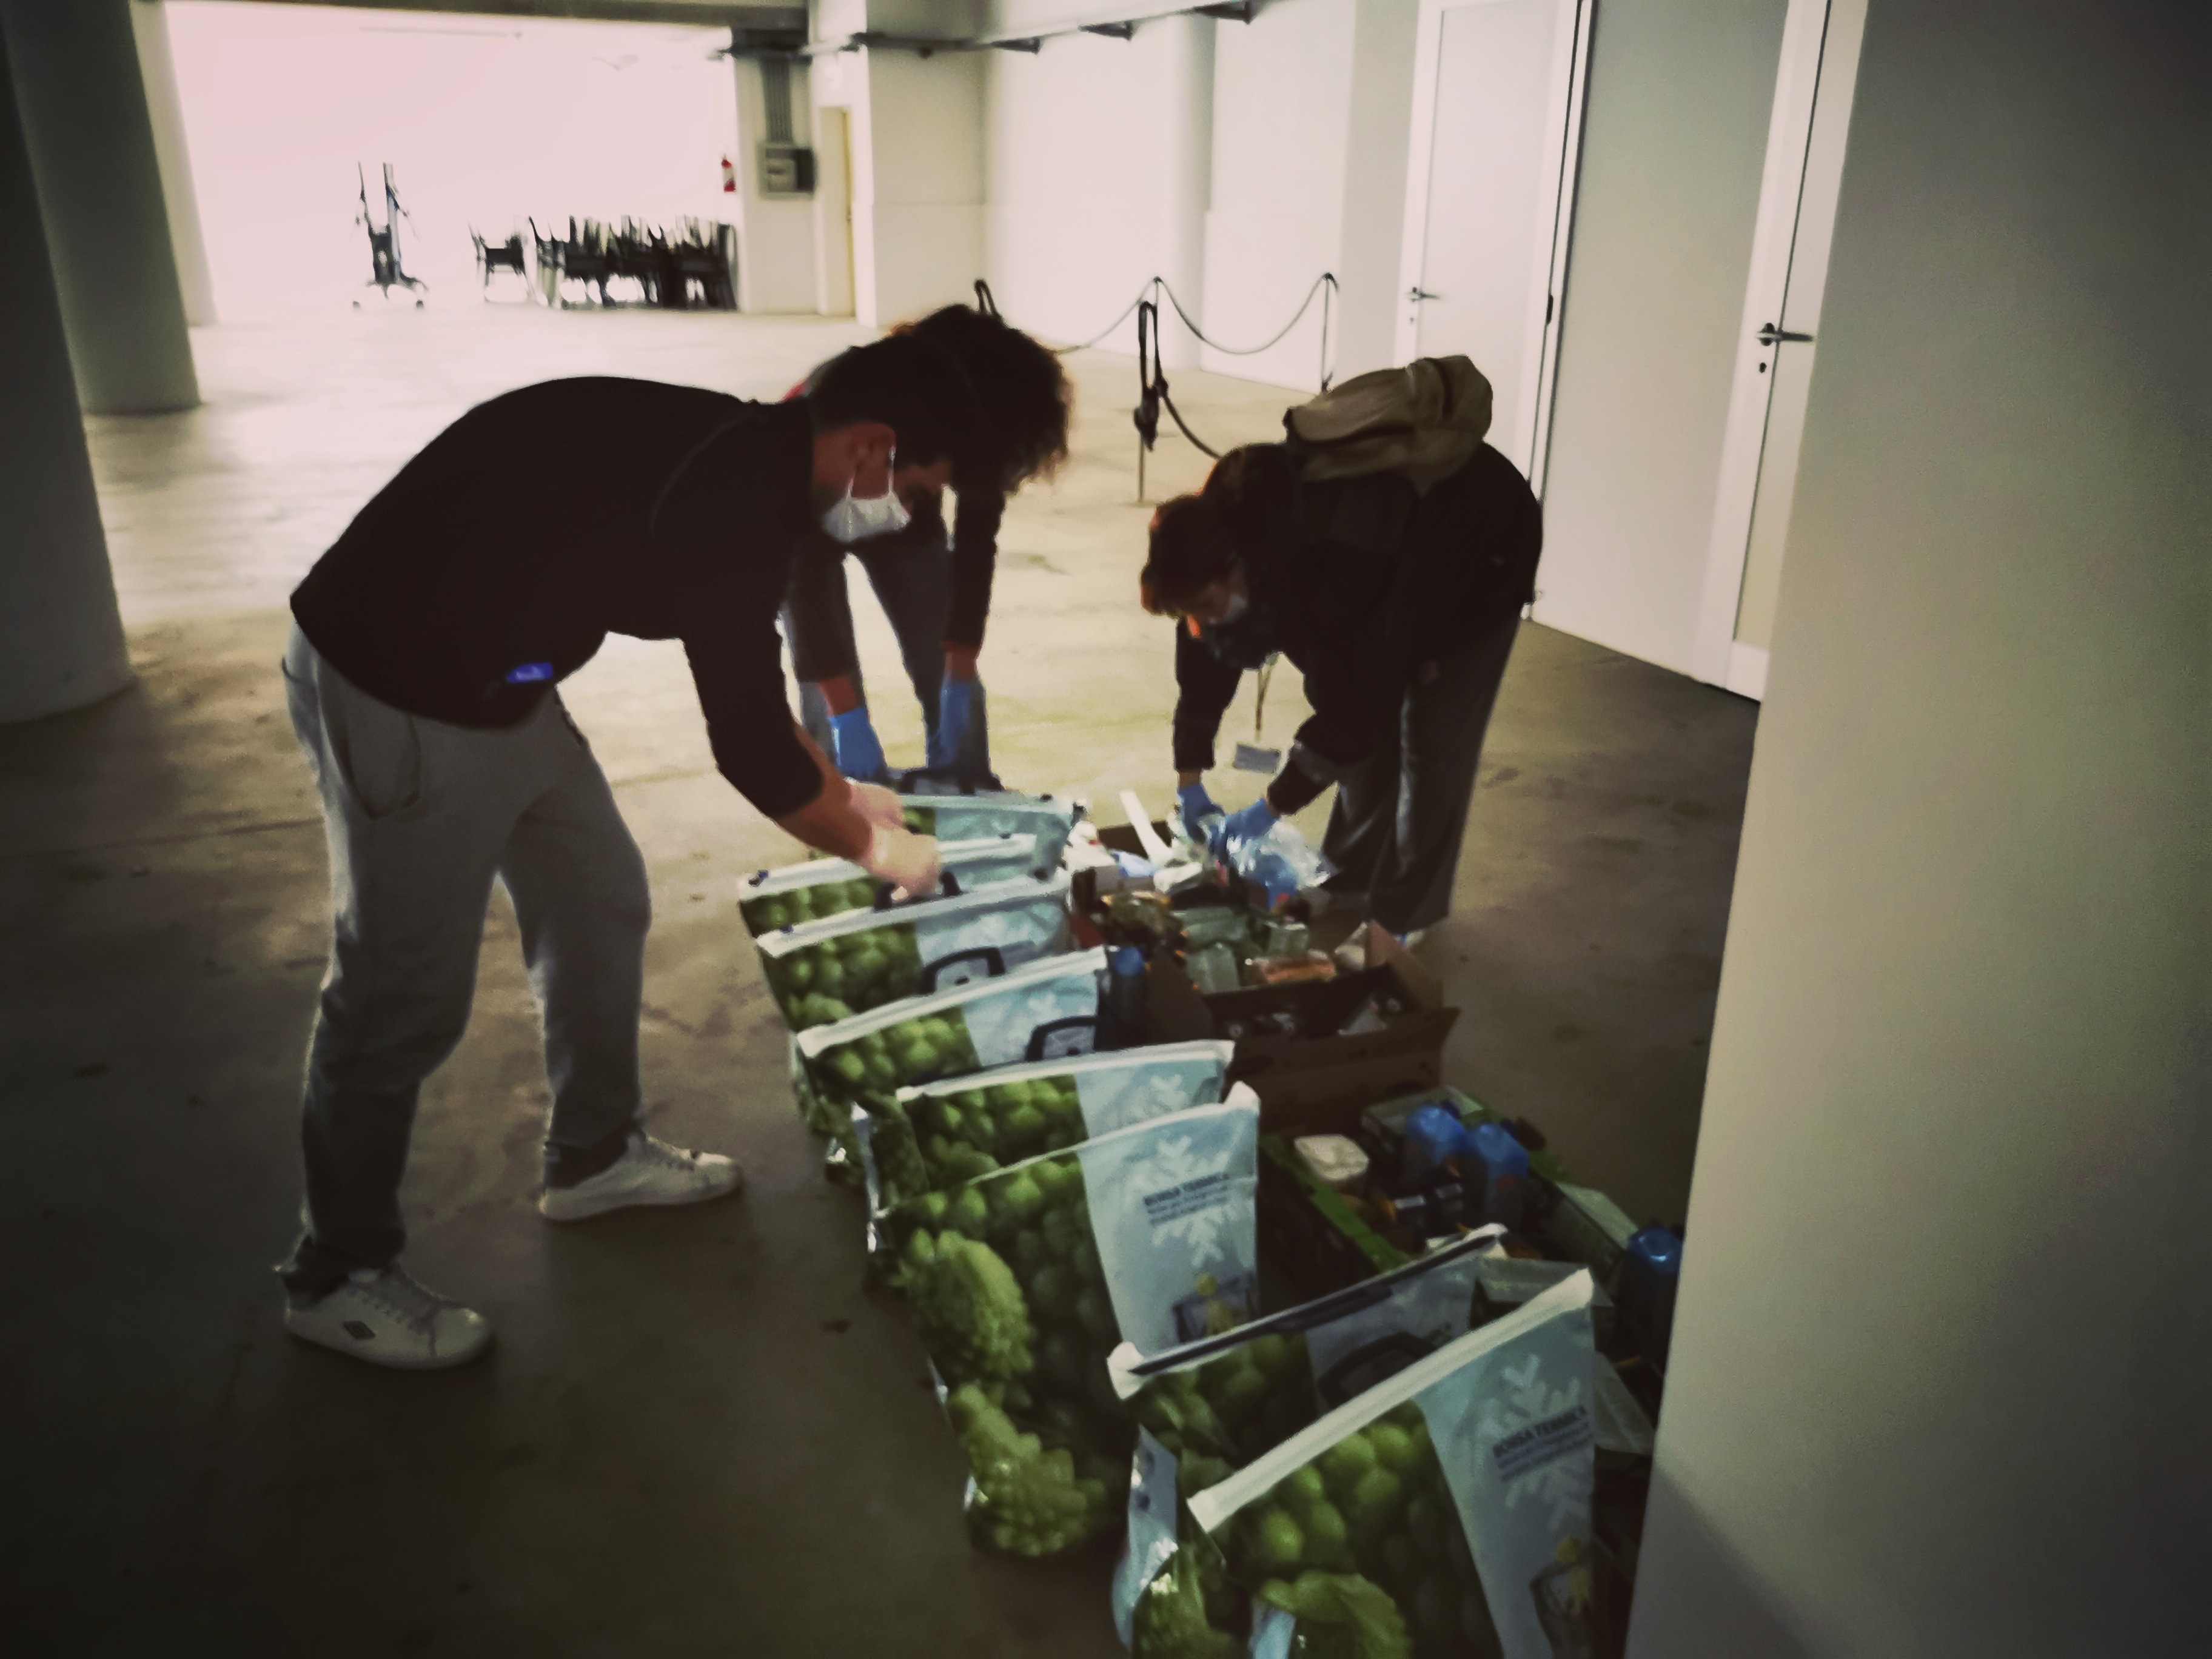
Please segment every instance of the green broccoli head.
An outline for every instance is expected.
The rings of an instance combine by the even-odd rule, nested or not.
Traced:
[[[1238,1581],[1296,1617],[1304,1650],[1321,1659],[1406,1659],[1417,1637],[1424,1654],[1479,1650],[1495,1641],[1455,1502],[1435,1456],[1419,1406],[1410,1401],[1334,1444],[1240,1513],[1221,1536]]]
[[[1306,1651],[1318,1659],[1413,1659],[1413,1640],[1401,1607],[1382,1587],[1360,1575],[1308,1570],[1291,1581],[1274,1580],[1259,1592],[1261,1599],[1290,1612],[1297,1619]]]
[[[991,1544],[1011,1553],[1030,1557],[1056,1554],[1078,1547],[1103,1534],[1115,1518],[1103,1480],[1078,1476],[1073,1454],[1065,1449],[1046,1450],[1036,1436],[1020,1432],[1005,1412],[981,1389],[970,1383],[954,1389],[945,1402],[975,1483],[975,1522]]]
[[[1012,1270],[989,1246],[951,1230],[935,1234],[919,1227],[910,1237],[902,1258],[901,1270],[925,1344],[944,1373],[954,1382],[1020,1376],[1033,1369],[1033,1332],[1025,1300]]]
[[[1146,1589],[1133,1612],[1132,1659],[1237,1659],[1245,1645],[1216,1627],[1208,1620],[1205,1592],[1195,1547],[1180,1548]]]

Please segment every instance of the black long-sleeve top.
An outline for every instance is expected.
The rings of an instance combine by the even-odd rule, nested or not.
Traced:
[[[415,715],[477,728],[507,727],[528,717],[555,684],[589,660],[609,633],[684,641],[720,771],[765,815],[784,817],[812,801],[823,781],[790,716],[775,623],[796,543],[813,524],[811,421],[805,401],[759,404],[703,389],[594,377],[549,382],[506,394],[472,409],[414,457],[361,512],[291,595],[293,613],[307,637],[338,671],[370,694]]]
[[[1485,444],[1462,468],[1419,495],[1404,478],[1388,473],[1320,483],[1302,483],[1290,453],[1279,444],[1246,451],[1244,466],[1228,490],[1253,611],[1252,637],[1282,653],[1301,671],[1312,714],[1297,730],[1293,764],[1269,791],[1279,809],[1292,811],[1382,744],[1397,720],[1403,693],[1424,665],[1452,653],[1530,599],[1541,543],[1540,510],[1525,480],[1504,456]],[[1179,693],[1172,733],[1177,770],[1209,769],[1221,716],[1234,696],[1243,671],[1186,625],[1179,629],[1176,661]]]

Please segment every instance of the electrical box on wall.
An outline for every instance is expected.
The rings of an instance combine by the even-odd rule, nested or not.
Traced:
[[[810,196],[814,192],[816,178],[815,156],[812,149],[787,143],[765,142],[758,148],[760,191],[765,196]]]

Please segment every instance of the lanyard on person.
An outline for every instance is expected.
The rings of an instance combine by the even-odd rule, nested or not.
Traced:
[[[1279,750],[1262,746],[1264,702],[1280,653],[1269,653],[1258,672],[1255,689],[1254,741],[1251,744],[1238,743],[1232,764],[1233,769],[1273,776],[1280,768],[1282,757]]]

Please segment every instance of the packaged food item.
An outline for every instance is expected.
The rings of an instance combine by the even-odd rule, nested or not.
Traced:
[[[1125,1340],[1143,1353],[1233,1328],[1250,1315],[1255,1294],[1256,1097],[1240,1086],[1228,1102],[1157,1117],[893,1207],[886,1217],[902,1285],[971,1471],[966,1509],[980,1540],[1018,1555],[1051,1555],[1081,1547],[1121,1524],[1133,1425],[1106,1371],[1106,1355]]]
[[[1182,1544],[1196,1541],[1180,1498],[1217,1484],[1333,1408],[1468,1330],[1475,1267],[1492,1237],[1472,1237],[1382,1277],[1151,1358],[1120,1348],[1108,1360],[1116,1390],[1129,1402],[1140,1428],[1129,1489],[1128,1540],[1113,1585],[1116,1626],[1127,1644],[1147,1587]],[[1239,1596],[1218,1582],[1211,1602],[1224,1643],[1231,1628],[1241,1629]]]
[[[805,1030],[796,1038],[809,1079],[837,1144],[830,1168],[840,1178],[859,1179],[859,1148],[852,1135],[849,1109],[859,1105],[878,1115],[891,1107],[899,1087],[971,1074],[994,1066],[1066,1058],[1095,1051],[1106,952],[1100,950],[1042,957],[996,977],[890,1003],[842,1021]],[[919,1156],[909,1137],[880,1139],[872,1151],[879,1169],[894,1188],[927,1189],[927,1172],[905,1162]]]
[[[1316,1178],[1337,1193],[1356,1192],[1364,1185],[1369,1169],[1369,1157],[1351,1137],[1337,1134],[1320,1134],[1297,1138],[1292,1147]]]
[[[1662,1372],[1668,1362],[1676,1293],[1681,1267],[1683,1237],[1680,1231],[1656,1225],[1640,1230],[1631,1240],[1620,1267],[1619,1298],[1630,1337],[1644,1358]]]
[[[1325,981],[1336,977],[1338,968],[1333,957],[1324,951],[1307,951],[1299,955],[1278,957],[1254,957],[1244,965],[1243,980],[1248,985],[1257,987]]]
[[[1486,1121],[1474,1126],[1468,1134],[1469,1171],[1476,1188],[1480,1219],[1518,1229],[1522,1219],[1524,1190],[1530,1168],[1529,1152],[1503,1124]]]
[[[1022,875],[951,896],[929,897],[882,909],[863,910],[762,934],[756,939],[772,997],[795,1031],[835,1023],[889,1002],[1000,975],[1025,962],[1065,949],[1068,939],[1066,902],[1069,878],[1064,872],[1046,879]]]
[[[968,1181],[1047,1152],[1057,1152],[1154,1117],[1221,1101],[1234,1044],[1224,1041],[1206,1040],[1143,1047],[1000,1068],[969,1077],[901,1089],[870,1137],[895,1122],[914,1140],[927,1185],[911,1188],[882,1180],[886,1202],[901,1202],[927,1190],[950,1190]]]
[[[881,886],[858,865],[843,860],[819,859],[758,872],[744,878],[739,888],[739,914],[749,933],[756,936],[874,907]],[[1034,837],[1009,835],[939,844],[940,866],[964,890],[1036,872]]]
[[[903,794],[899,797],[908,830],[934,836],[942,843],[1012,835],[1030,843],[1032,872],[1057,870],[1073,826],[1083,814],[1082,803],[1009,793]]]
[[[1203,1629],[1235,1631],[1212,1619],[1203,1557],[1218,1551],[1219,1600],[1249,1599],[1252,1653],[1302,1651],[1461,1659],[1501,1651],[1505,1659],[1583,1659],[1605,1650],[1590,1517],[1595,1474],[1594,1356],[1586,1271],[1541,1295],[1516,1314],[1460,1338],[1357,1395],[1243,1468],[1188,1498],[1190,1518],[1206,1540],[1186,1547],[1200,1561],[1153,1578],[1132,1619],[1139,1656],[1206,1650],[1146,1644],[1147,1630],[1164,1628],[1188,1644],[1196,1611]]]
[[[1417,1190],[1468,1152],[1468,1132],[1456,1111],[1449,1104],[1436,1103],[1417,1108],[1404,1121],[1397,1179],[1401,1187]]]
[[[1557,1202],[1546,1218],[1541,1236],[1547,1249],[1558,1257],[1589,1265],[1601,1285],[1609,1284],[1638,1228],[1634,1221],[1607,1194],[1595,1189],[1563,1182],[1556,1184]]]
[[[1240,967],[1234,951],[1226,944],[1212,943],[1190,951],[1185,960],[1186,971],[1194,986],[1203,994],[1213,994],[1238,988],[1241,983]]]

